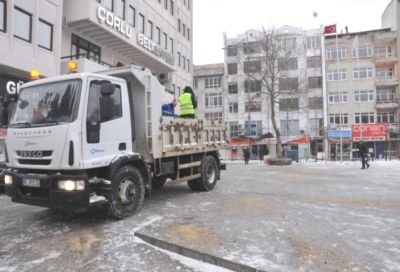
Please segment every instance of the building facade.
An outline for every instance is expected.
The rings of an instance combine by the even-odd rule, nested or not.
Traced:
[[[326,68],[326,77],[329,150],[331,159],[344,160],[358,158],[358,147],[361,141],[366,142],[371,156],[377,158],[399,157],[399,146],[399,65],[397,32],[388,28],[354,33],[325,36]]]
[[[315,156],[324,151],[324,126],[322,64],[322,42],[320,30],[304,30],[289,26],[273,30],[280,51],[274,60],[276,64],[273,72],[277,79],[274,108],[278,125],[281,133],[281,139],[287,152],[295,151],[300,158]],[[257,157],[266,144],[273,154],[276,142],[271,119],[271,96],[268,92],[262,78],[266,78],[268,71],[265,60],[266,54],[261,45],[264,39],[265,33],[254,30],[250,30],[234,38],[224,38],[225,51],[224,72],[224,111],[225,119],[229,125],[231,138],[247,138],[243,145],[252,145],[252,157]],[[231,146],[236,150],[238,146]]]
[[[18,0],[0,0],[0,101],[2,126],[7,124],[7,109],[11,108],[19,85],[29,79],[28,72],[36,68],[42,77],[46,77],[68,72],[66,63],[72,59],[76,60],[80,71],[96,71],[124,65],[133,64],[145,67],[151,70],[165,86],[167,91],[177,97],[184,87],[192,84],[193,12],[192,0],[64,0],[34,0],[30,1]]]

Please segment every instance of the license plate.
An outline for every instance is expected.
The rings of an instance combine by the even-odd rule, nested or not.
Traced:
[[[30,187],[40,187],[40,181],[39,179],[27,178],[23,178],[22,183],[23,186]]]

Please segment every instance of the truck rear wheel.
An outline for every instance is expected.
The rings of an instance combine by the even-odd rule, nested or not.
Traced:
[[[110,216],[116,219],[123,219],[141,209],[143,205],[145,193],[145,189],[144,182],[142,175],[138,169],[134,167],[130,166],[124,166],[119,169],[116,173],[113,179],[112,192],[109,198],[109,203],[107,211]]]
[[[207,156],[203,161],[201,165],[201,177],[197,179],[188,181],[188,185],[191,190],[196,191],[208,191],[212,190],[215,186],[217,182],[217,179],[219,175],[219,170],[218,165],[214,157],[212,156]]]

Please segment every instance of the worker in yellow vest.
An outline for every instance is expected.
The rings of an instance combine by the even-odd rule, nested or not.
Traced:
[[[195,118],[195,110],[197,107],[197,102],[194,95],[192,88],[188,86],[186,86],[183,93],[179,96],[180,110],[180,116],[184,118]]]

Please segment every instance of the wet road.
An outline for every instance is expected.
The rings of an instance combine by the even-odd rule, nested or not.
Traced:
[[[146,201],[143,210],[138,214],[122,221],[115,221],[106,217],[102,210],[93,210],[88,213],[77,215],[56,212],[41,208],[11,203],[6,196],[0,194],[0,271],[224,271],[221,267],[208,265],[170,252],[177,251],[185,255],[208,256],[209,261],[237,270],[242,263],[242,271],[363,271],[400,271],[400,162],[374,162],[369,170],[359,170],[359,163],[327,163],[295,165],[288,167],[271,167],[254,162],[248,165],[233,163],[228,164],[228,170],[223,172],[222,179],[213,191],[205,193],[192,193],[185,184],[168,185]]]

